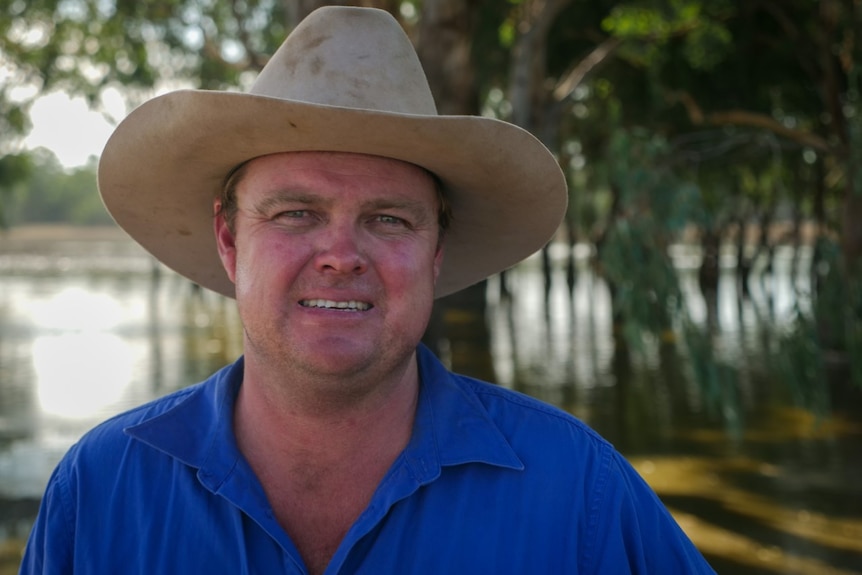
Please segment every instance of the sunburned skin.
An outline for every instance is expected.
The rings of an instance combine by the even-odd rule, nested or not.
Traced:
[[[302,389],[303,399],[291,398],[293,408],[307,400],[317,407],[325,401],[306,395],[319,391],[330,405],[337,401],[333,393],[346,393],[350,399],[387,389],[402,377],[425,330],[433,302],[435,285],[443,258],[439,221],[441,202],[435,180],[422,168],[395,160],[366,155],[323,152],[274,154],[249,161],[235,186],[236,206],[234,225],[228,226],[221,217],[216,219],[216,232],[225,269],[233,282],[245,332],[244,345],[247,380],[254,375],[286,395]]]

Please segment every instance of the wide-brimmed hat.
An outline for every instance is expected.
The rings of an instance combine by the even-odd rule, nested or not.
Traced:
[[[279,152],[324,151],[361,153],[398,159],[424,167],[438,176],[453,213],[435,296],[448,295],[509,267],[542,248],[556,231],[568,203],[565,180],[554,156],[529,132],[499,120],[476,116],[438,116],[428,83],[413,46],[397,21],[386,11],[365,8],[327,7],[314,11],[296,27],[260,73],[249,92],[182,90],[156,97],[132,111],[110,137],[99,162],[98,182],[103,201],[116,222],[159,261],[202,286],[232,297],[235,289],[220,263],[212,225],[213,201],[221,192],[226,176],[238,165],[252,158]]]

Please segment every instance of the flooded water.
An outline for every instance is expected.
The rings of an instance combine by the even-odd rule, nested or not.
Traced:
[[[772,279],[740,305],[731,276],[722,279],[716,306],[709,306],[699,294],[684,253],[678,259],[693,319],[711,324],[718,355],[738,369],[740,395],[733,417],[709,409],[679,347],[657,341],[642,354],[620,345],[611,328],[608,287],[583,264],[572,292],[558,269],[547,301],[537,262],[527,262],[509,275],[513,299],[498,298],[495,281],[490,281],[488,317],[494,380],[572,411],[613,442],[648,480],[719,573],[762,574],[862,574],[862,393],[845,383],[839,372],[830,386],[834,411],[822,420],[797,407],[770,368],[768,350],[775,330],[789,322],[801,278],[790,278],[786,257]],[[112,230],[67,236],[55,232],[0,236],[0,573],[13,572],[50,472],[67,448],[90,427],[111,415],[203,378],[241,354],[239,322],[231,301],[196,289],[175,275],[155,265],[144,252]]]

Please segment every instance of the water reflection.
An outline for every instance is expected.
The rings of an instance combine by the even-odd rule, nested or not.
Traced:
[[[64,288],[46,299],[32,298],[18,302],[12,309],[13,314],[17,311],[22,318],[28,318],[37,329],[79,331],[101,331],[113,329],[121,317],[131,315],[128,310],[124,310],[120,301],[106,293],[93,293],[77,286]]]
[[[27,238],[23,241],[0,236],[0,574],[15,571],[18,553],[34,519],[39,500],[52,469],[72,443],[99,422],[119,412],[203,378],[241,353],[238,318],[224,299],[198,292],[175,276],[155,268],[150,257],[116,232],[73,240],[63,237]]]
[[[729,435],[721,413],[711,413],[699,386],[692,381],[687,359],[673,340],[646,342],[645,353],[628,349],[611,327],[610,295],[605,284],[591,273],[582,247],[576,276],[568,279],[562,269],[555,270],[547,297],[539,260],[530,261],[507,276],[508,297],[494,280],[490,281],[488,310],[494,371],[500,383],[557,404],[585,419],[629,457],[721,573],[759,574],[862,573],[862,395],[841,380],[831,388],[835,413],[821,421],[794,406],[770,372],[769,357],[775,326],[783,326],[807,289],[807,277],[791,277],[785,260],[778,260],[776,281],[752,284],[752,298],[741,301],[734,277],[723,277],[714,300],[701,296],[685,253],[678,254],[688,306],[695,321],[708,327],[720,357],[739,370],[741,434]],[[232,302],[198,289],[160,268],[130,242],[113,236],[82,240],[0,242],[0,543],[19,549],[30,528],[42,490],[53,467],[68,447],[90,427],[115,413],[199,380],[241,354],[241,327]]]
[[[75,333],[61,335],[39,336],[33,341],[32,358],[35,370],[35,384],[40,411],[45,415],[77,419],[92,418],[95,414],[104,413],[118,404],[132,382],[135,360],[132,347],[118,335],[109,333]],[[74,377],[77,372],[85,375]]]
[[[740,299],[735,274],[726,269],[712,302],[700,293],[694,271],[682,265],[680,271],[692,318],[709,333],[717,357],[735,367],[737,378],[739,432],[726,426],[730,414],[714,411],[693,379],[689,359],[674,338],[645,342],[644,349],[634,351],[611,328],[610,298],[606,287],[583,262],[570,293],[562,268],[554,273],[548,303],[542,297],[543,283],[538,261],[528,262],[509,283],[514,298],[496,300],[490,308],[494,353],[501,383],[559,405],[579,415],[622,450],[653,487],[721,574],[862,574],[862,408],[862,391],[852,387],[840,372],[828,383],[834,411],[825,419],[794,406],[789,390],[775,378],[772,362],[776,333],[791,323],[795,306],[806,307],[807,276],[790,276],[789,254],[776,261],[776,278],[752,285],[750,299]]]

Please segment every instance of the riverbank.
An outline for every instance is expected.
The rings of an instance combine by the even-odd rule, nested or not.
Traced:
[[[17,574],[19,570],[24,548],[26,542],[19,539],[10,539],[0,543],[0,575],[13,575]]]
[[[9,242],[34,241],[61,241],[69,239],[80,240],[119,240],[128,239],[126,233],[117,226],[76,226],[64,224],[29,224],[0,230],[0,250]]]
[[[54,277],[64,274],[80,275],[114,273],[121,270],[127,273],[152,273],[156,264],[154,259],[117,226],[95,226],[91,227],[64,225],[27,225],[0,231],[0,274],[21,276],[25,275]]]

